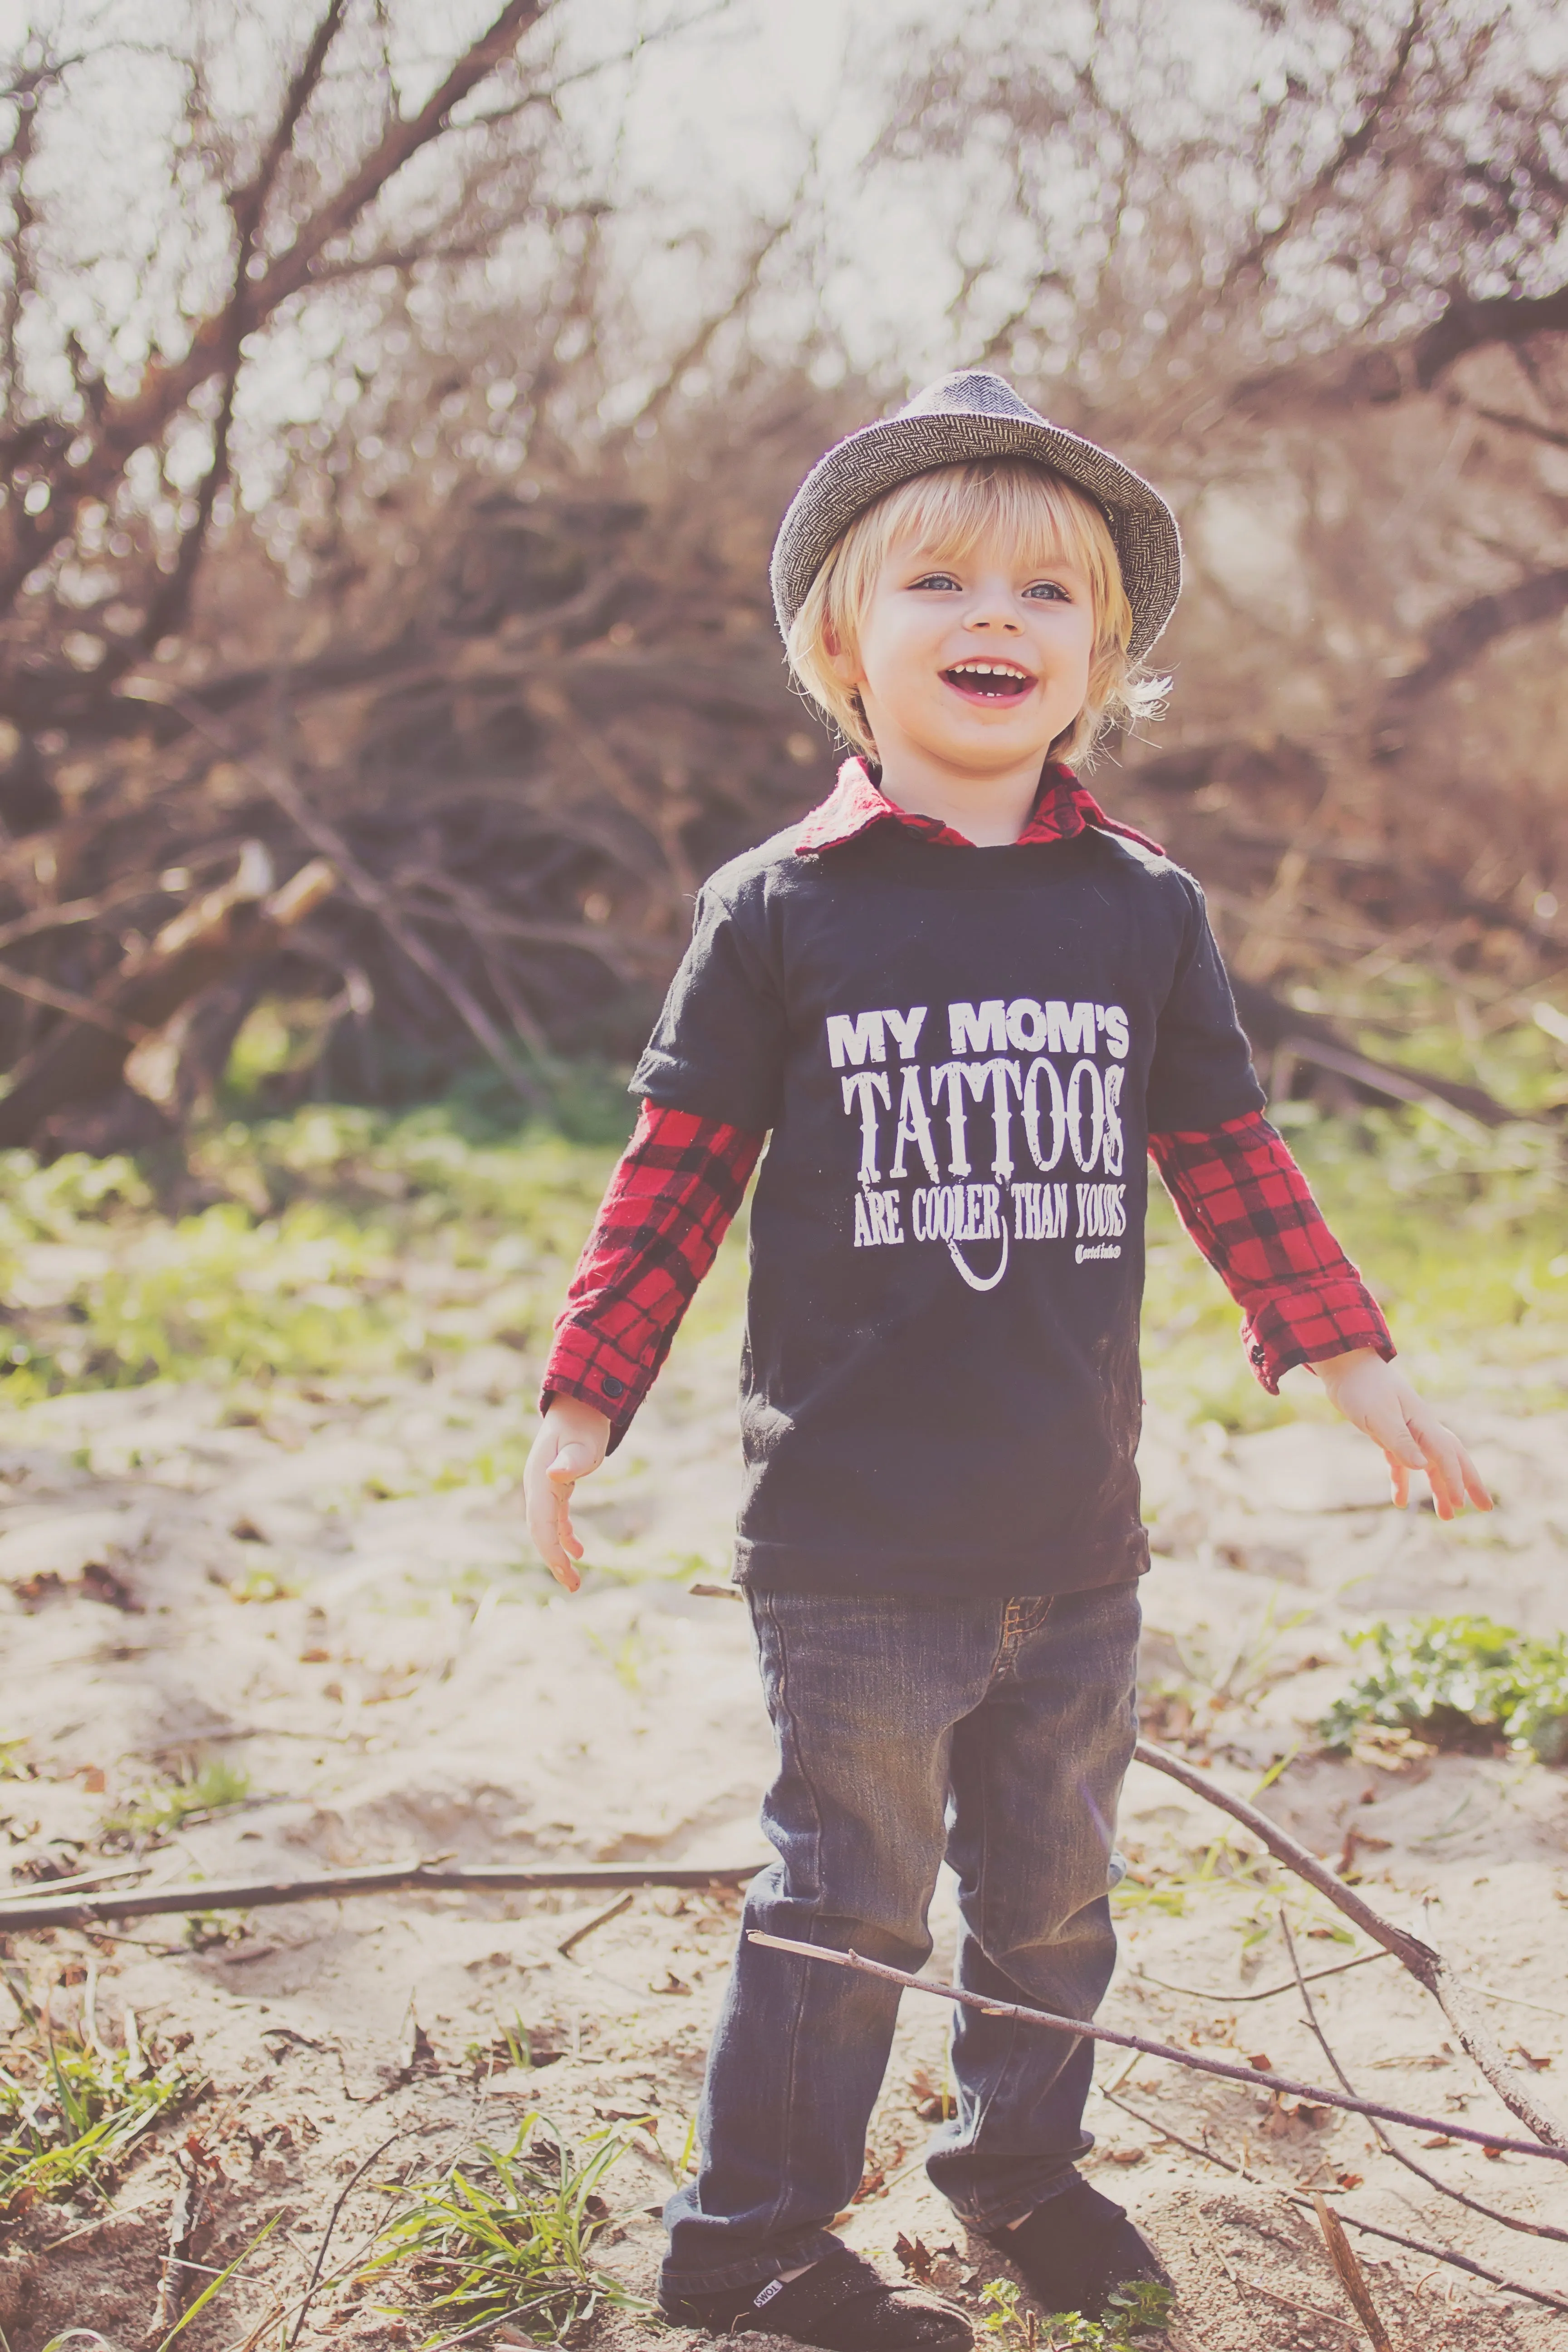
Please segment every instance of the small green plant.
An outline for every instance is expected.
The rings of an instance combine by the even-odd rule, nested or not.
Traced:
[[[301,1588],[300,1584],[270,1569],[252,1567],[240,1578],[229,1583],[227,1588],[230,1599],[240,1604],[265,1603],[299,1597]]]
[[[553,2126],[539,2116],[529,2116],[506,2151],[484,2145],[434,2180],[415,2184],[404,2192],[410,2204],[382,2232],[380,2250],[361,2275],[367,2280],[395,2269],[404,2271],[417,2300],[396,2310],[438,2318],[428,2343],[511,2320],[540,2340],[558,2344],[604,2305],[645,2311],[649,2307],[590,2263],[588,2246],[605,2216],[598,2185],[630,2144],[623,2134],[600,2134],[585,2160],[580,2163]]]
[[[247,1915],[207,1910],[195,1911],[184,1916],[181,1939],[187,1949],[198,1952],[221,1949],[244,1941],[248,1934]]]
[[[1364,1726],[1406,1731],[1442,1746],[1471,1746],[1499,1738],[1550,1764],[1568,1761],[1568,1636],[1528,1636],[1480,1616],[1420,1617],[1400,1630],[1383,1621],[1351,1640],[1358,1652],[1371,1651],[1375,1661],[1322,1720],[1319,1729],[1329,1745],[1343,1749]]]
[[[99,2189],[133,2143],[195,2087],[195,2081],[174,2064],[153,2065],[136,2042],[122,2050],[106,2050],[94,2041],[53,2030],[14,1978],[7,1978],[26,2021],[0,2063],[0,2220],[39,2200],[83,2189]]]
[[[132,1797],[107,1817],[103,1826],[105,1838],[140,1846],[176,1830],[185,1823],[242,1802],[250,1792],[249,1774],[220,1759],[212,1759],[200,1766],[188,1768],[179,1778],[154,1785]]]
[[[998,2340],[1012,2352],[1133,2352],[1133,2338],[1141,2335],[1168,2330],[1173,2296],[1165,2285],[1144,2279],[1120,2284],[1108,2298],[1104,2319],[1094,2322],[1077,2313],[1058,2313],[1040,2321],[1033,2312],[1020,2308],[1021,2291],[1014,2281],[994,2280],[983,2288],[981,2333]]]

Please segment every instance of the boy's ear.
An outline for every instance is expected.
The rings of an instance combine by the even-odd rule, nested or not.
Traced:
[[[852,689],[861,684],[861,673],[858,659],[846,646],[837,629],[825,617],[822,632],[822,649],[834,674],[842,685]]]

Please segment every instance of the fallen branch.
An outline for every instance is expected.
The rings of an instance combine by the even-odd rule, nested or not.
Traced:
[[[872,1975],[900,1987],[959,2003],[984,2012],[1134,2051],[1257,2089],[1262,2088],[1316,2105],[1329,2106],[1469,2141],[1479,2146],[1568,2163],[1568,2151],[1409,2112],[1246,2065],[1234,2065],[1091,2021],[1071,2019],[1024,2004],[1005,2002],[868,1959],[855,1951],[807,1944],[750,1929],[748,1941],[800,1958]]]
[[[100,1921],[143,1916],[248,1909],[405,1889],[426,1891],[531,1892],[578,1889],[700,1888],[740,1885],[753,1877],[763,1864],[757,1861],[721,1867],[621,1864],[588,1864],[524,1868],[503,1865],[452,1867],[409,1864],[351,1870],[291,1880],[251,1880],[128,1891],[119,1895],[37,1898],[18,1902],[0,1898],[0,1935],[42,1927],[91,1927]]]
[[[1313,1887],[1395,1958],[1438,2002],[1463,2047],[1503,2103],[1548,2147],[1568,2156],[1568,2130],[1509,2063],[1467,1988],[1440,1952],[1387,1918],[1268,1816],[1208,1775],[1151,1743],[1140,1739],[1135,1751],[1138,1760],[1173,1779],[1247,1827],[1276,1859]]]
[[[227,730],[184,696],[171,690],[142,689],[137,698],[168,707],[262,787],[315,849],[331,861],[350,892],[381,924],[406,958],[438,989],[521,1100],[537,1109],[541,1100],[540,1088],[510,1050],[496,1024],[460,978],[407,921],[395,899],[358,860],[344,835],[315,810],[279,762],[247,751]],[[537,1052],[544,1043],[542,1031],[531,1020],[523,1034]]]
[[[1340,2208],[1341,2221],[1355,2231],[1447,2265],[1479,2279],[1503,2292],[1521,2296],[1548,2307],[1568,2311],[1568,2299],[1501,2274],[1455,2251],[1370,2223]],[[1152,2131],[1224,2172],[1275,2192],[1290,2203],[1305,2210],[1312,2210],[1310,2198],[1264,2179],[1247,2167],[1186,2138],[1168,2126],[1131,2105],[1114,2092],[1102,2090],[1100,2095]]]
[[[627,1892],[574,1928],[556,1947],[561,1958],[569,1958],[586,1938],[630,1907],[634,1898],[631,1892]]]
[[[117,1879],[130,1878],[142,1879],[148,1874],[151,1864],[131,1862],[121,1865],[101,1867],[57,1879],[24,1883],[0,1889],[0,1906],[10,1899],[57,1898],[67,1894],[96,1888]]]
[[[1359,2318],[1375,2352],[1394,2352],[1392,2342],[1374,2305],[1358,2260],[1345,2237],[1339,2218],[1321,2193],[1314,2192],[1310,2200],[1334,2270],[1343,2290]]]
[[[311,860],[279,888],[275,888],[271,858],[263,844],[247,843],[233,878],[188,905],[162,929],[143,952],[128,961],[94,1000],[75,1000],[73,1024],[53,1030],[20,1066],[0,1108],[0,1144],[22,1146],[31,1142],[53,1114],[104,1095],[123,1077],[134,1048],[144,1047],[185,1005],[247,963],[277,948],[337,885],[336,871],[323,859]]]
[[[1449,2185],[1393,2141],[1379,2123],[1372,2126],[1384,2152],[1428,2186],[1481,2217],[1520,2232],[1568,2243],[1568,2231],[1519,2217],[1482,2203]],[[1322,2025],[1300,1965],[1289,1921],[1281,1909],[1280,1924],[1305,2011],[1305,2020],[1342,2087],[1350,2093],[1354,2087],[1344,2071]]]
[[[145,1028],[124,1022],[110,1010],[79,993],[0,962],[0,987],[31,1003],[86,1023],[130,1046],[145,1035]]]

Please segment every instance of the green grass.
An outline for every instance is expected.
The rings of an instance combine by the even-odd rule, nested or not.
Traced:
[[[179,1777],[155,1784],[132,1796],[105,1817],[100,1833],[110,1841],[131,1843],[139,1849],[174,1832],[184,1824],[242,1802],[251,1791],[249,1774],[221,1759],[212,1759],[182,1773]]]
[[[191,1379],[259,1392],[277,1383],[358,1382],[430,1372],[473,1345],[500,1342],[537,1361],[611,1164],[627,1111],[592,1069],[580,1081],[598,1110],[567,1122],[590,1141],[518,1115],[470,1078],[446,1101],[399,1113],[335,1104],[217,1122],[194,1139],[193,1171],[212,1204],[164,1217],[134,1161],[69,1157],[44,1169],[22,1152],[0,1154],[0,1398],[14,1408],[61,1392]],[[1440,1392],[1479,1381],[1507,1381],[1528,1407],[1568,1396],[1568,1255],[1561,1212],[1563,1148],[1552,1124],[1518,1124],[1490,1134],[1403,1108],[1338,1118],[1289,1103],[1279,1114],[1335,1230],[1389,1312],[1402,1352],[1419,1380]],[[1328,1408],[1310,1387],[1288,1402],[1269,1398],[1252,1379],[1237,1343],[1237,1308],[1181,1231],[1157,1183],[1149,1213],[1145,1350],[1148,1393],[1184,1420],[1248,1430]],[[1568,1089],[1562,1046],[1533,1026],[1479,1054],[1435,1021],[1396,1044],[1404,1058],[1449,1065],[1538,1113]],[[744,1297],[743,1218],[687,1318],[692,1337],[734,1328]],[[516,1476],[526,1444],[523,1434],[437,1475],[498,1484]],[[556,1073],[563,1118],[570,1073]],[[1409,1023],[1430,1012],[1415,991]],[[1340,1014],[1362,1035],[1353,1003]]]
[[[584,2158],[578,2159],[552,2125],[537,2115],[526,2118],[508,2149],[482,2147],[436,2179],[404,2189],[405,2209],[387,2223],[363,2280],[397,2273],[411,2299],[391,2308],[434,2324],[427,2343],[511,2320],[539,2342],[560,2343],[605,2305],[646,2311],[649,2308],[592,2263],[588,2248],[606,2215],[598,2186],[630,2145],[623,2135],[602,2133]]]
[[[197,1139],[192,1157],[197,1180],[226,1197],[182,1217],[161,1216],[134,1161],[68,1156],[45,1169],[23,1152],[0,1153],[0,1296],[31,1303],[6,1308],[0,1342],[0,1399],[14,1408],[49,1395],[171,1379],[252,1385],[418,1372],[473,1343],[491,1339],[525,1350],[542,1344],[615,1154],[535,1127],[489,1134],[456,1102],[396,1117],[343,1106],[310,1108],[285,1119],[219,1126]]]
[[[1131,2352],[1138,2336],[1168,2331],[1173,2299],[1171,2289],[1152,2281],[1130,2281],[1117,2287],[1110,2296],[1104,2319],[1095,2322],[1077,2313],[1058,2313],[1039,2320],[1032,2310],[1021,2307],[1021,2291],[1013,2281],[993,2280],[982,2289],[981,2335],[1007,2347],[1007,2352]]]
[[[8,1969],[6,1980],[25,2021],[0,2053],[0,2221],[16,2217],[36,2200],[84,2193],[98,2200],[132,2147],[195,2087],[195,2079],[172,2063],[153,2063],[133,2039],[130,2047],[111,2051],[82,2034],[53,2029],[17,1974]]]
[[[1383,1621],[1350,1639],[1357,1653],[1370,1652],[1374,1660],[1319,1727],[1331,1747],[1349,1748],[1358,1729],[1368,1727],[1407,1731],[1443,1746],[1473,1746],[1479,1740],[1502,1740],[1551,1764],[1568,1762],[1568,1636],[1530,1637],[1479,1616],[1421,1617],[1398,1629]]]

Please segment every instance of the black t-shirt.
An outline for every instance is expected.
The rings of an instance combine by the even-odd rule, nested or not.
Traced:
[[[735,1564],[740,1581],[773,1589],[998,1596],[1082,1590],[1134,1578],[1149,1564],[1134,1461],[1142,1406],[1138,1342],[1149,1132],[1211,1129],[1263,1104],[1196,882],[1164,857],[1095,828],[1070,840],[997,848],[950,847],[882,823],[844,845],[801,856],[793,828],[719,870],[699,897],[692,940],[632,1087],[656,1103],[770,1134],[754,1198],[742,1412],[746,1474]]]

